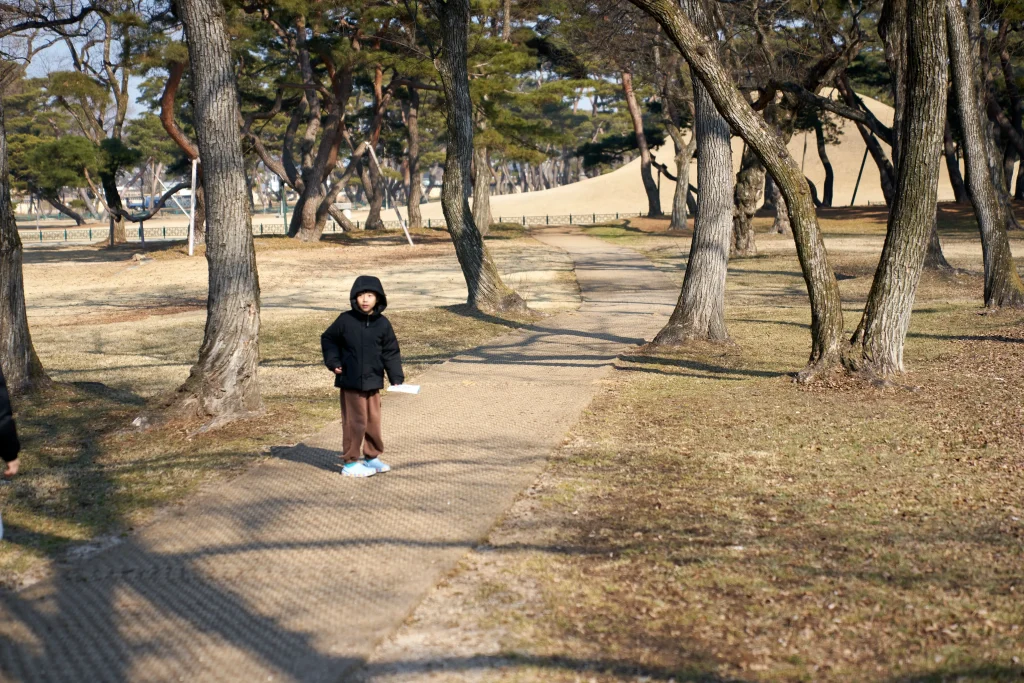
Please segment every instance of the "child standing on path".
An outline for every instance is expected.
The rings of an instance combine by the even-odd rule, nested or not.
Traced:
[[[362,274],[355,280],[350,295],[351,310],[342,313],[320,337],[325,366],[335,373],[335,386],[340,389],[340,399],[343,428],[343,476],[366,477],[391,470],[380,458],[384,448],[382,439],[380,397],[385,370],[391,385],[401,385],[404,381],[399,345],[391,324],[382,314],[388,303],[380,279]]]

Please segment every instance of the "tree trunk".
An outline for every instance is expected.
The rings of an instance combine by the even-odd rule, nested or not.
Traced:
[[[669,230],[685,230],[689,207],[688,203],[689,185],[689,174],[691,163],[697,144],[696,135],[692,134],[690,140],[680,148],[677,143],[675,160],[677,169],[677,178],[673,198],[672,216]]]
[[[752,109],[720,62],[712,40],[701,34],[672,0],[629,0],[656,19],[690,65],[693,73],[707,89],[716,106],[733,128],[757,154],[763,164],[780,185],[789,207],[797,250],[811,303],[811,351],[808,365],[799,375],[800,381],[808,381],[821,371],[832,367],[839,361],[843,329],[843,321],[838,285],[824,247],[809,189],[801,171],[780,139]]]
[[[1007,207],[1000,199],[997,179],[990,164],[992,142],[986,126],[991,125],[984,116],[976,86],[979,81],[980,64],[976,52],[972,49],[968,26],[958,0],[946,0],[949,59],[952,72],[954,90],[958,101],[964,144],[964,155],[971,200],[974,206],[982,241],[985,279],[984,298],[986,307],[1021,306],[1024,302],[1024,288],[1013,260],[1007,233]]]
[[[924,261],[924,268],[928,270],[934,270],[948,272],[955,270],[945,258],[942,249],[937,228],[937,221],[933,221],[929,236],[928,245]]]
[[[651,156],[644,132],[642,116],[632,85],[632,74],[627,71],[622,71],[622,84],[627,105],[639,149],[641,161],[641,174],[642,180],[648,200],[648,217],[658,217],[662,216],[659,190],[652,174]]]
[[[159,196],[160,193],[159,188],[159,182],[163,172],[164,166],[163,162],[154,162],[152,168],[152,174],[150,180],[150,191],[149,193],[151,198]]]
[[[936,152],[941,144],[946,103],[946,33],[944,29],[944,0],[921,0],[906,6],[899,0],[887,0],[880,23],[888,62],[892,65],[896,87],[897,112],[893,146],[897,179],[897,193],[890,213],[886,240],[860,325],[852,340],[848,359],[851,368],[883,380],[903,372],[903,347],[911,315],[916,287],[921,274],[931,228],[934,223],[940,160]]]
[[[11,201],[7,145],[3,101],[0,97],[0,365],[11,393],[20,393],[49,380],[34,350],[27,320],[22,269],[23,248],[17,229],[13,207]]]
[[[793,235],[792,223],[787,203],[776,183],[775,189],[776,195],[775,202],[775,214],[772,229],[773,233],[789,236]],[[813,200],[814,188],[810,187]]]
[[[86,222],[80,214],[69,207],[62,202],[57,195],[48,195],[42,197],[61,213],[67,216],[76,222],[76,225],[81,226]]]
[[[816,116],[814,122],[816,143],[818,155],[825,171],[825,177],[821,204],[826,207],[831,207],[833,203],[834,173],[832,165],[827,155],[826,145],[823,127],[821,120]]]
[[[351,77],[341,77],[335,90],[337,99],[329,104],[329,112],[322,126],[320,142],[315,155],[305,152],[302,171],[302,189],[295,207],[289,233],[301,241],[310,242],[319,241],[326,224],[327,208],[323,206],[328,194],[325,183],[329,178],[337,162],[338,150],[342,139],[341,128],[343,117],[342,107],[348,102],[351,90]]]
[[[735,180],[731,248],[733,257],[748,257],[757,255],[756,241],[752,220],[763,192],[765,171],[752,147],[745,144],[740,169]],[[703,181],[698,174],[698,192],[703,196]]]
[[[422,197],[422,186],[420,168],[420,138],[418,124],[419,98],[419,90],[415,88],[410,88],[410,97],[405,110],[408,141],[408,166],[410,179],[408,193],[408,216],[410,229],[418,229],[422,227],[421,205]]]
[[[360,162],[360,177],[369,207],[369,212],[363,228],[369,231],[376,231],[385,229],[381,214],[384,197],[382,179],[374,163],[367,153]]]
[[[466,191],[470,185],[474,135],[472,102],[469,88],[467,64],[467,49],[470,9],[469,0],[432,0],[431,4],[439,19],[443,48],[434,63],[440,75],[445,96],[447,140],[444,179],[442,189],[442,208],[468,288],[468,304],[481,310],[498,312],[527,309],[518,294],[504,284],[474,222]]]
[[[77,192],[79,197],[85,205],[87,213],[94,219],[98,218],[99,214],[89,195],[87,190],[83,187],[77,189]]]
[[[116,177],[110,172],[102,171],[100,177],[106,204],[108,208],[109,236],[109,246],[127,243],[126,220],[122,214],[123,207],[120,195],[116,185]]]
[[[206,218],[206,207],[204,186],[200,176],[197,176],[197,180],[194,199],[195,203],[194,238],[194,245],[206,245],[206,233],[207,229]]]
[[[770,211],[775,211],[777,198],[780,194],[778,189],[770,173],[765,173],[765,182],[763,194],[764,200],[762,206],[763,209]]]
[[[943,150],[948,174],[954,193],[955,203],[968,203],[970,199],[960,170],[960,166],[951,130],[948,119],[944,129]]]
[[[733,211],[731,134],[729,126],[702,85],[697,80],[693,83],[695,103],[694,136],[698,150],[698,204],[689,256],[680,297],[668,323],[654,339],[653,345],[679,345],[691,340],[728,341],[728,334],[724,316],[725,290]]]
[[[190,59],[198,148],[203,169],[208,240],[206,252],[209,286],[206,329],[197,361],[185,383],[179,388],[176,403],[191,414],[209,420],[207,428],[263,410],[258,377],[260,314],[260,294],[248,203],[245,198],[244,161],[238,122],[240,118],[233,60],[225,25],[225,9],[218,0],[180,0],[178,6],[185,28]]]
[[[488,150],[484,148],[476,148],[474,152],[473,214],[474,221],[483,237],[488,234],[492,219],[490,204],[490,183],[491,179],[490,164],[488,157]]]

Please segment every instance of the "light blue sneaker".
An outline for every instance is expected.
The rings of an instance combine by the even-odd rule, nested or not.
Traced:
[[[365,459],[364,463],[367,467],[372,468],[377,473],[389,472],[392,468],[377,457]]]
[[[357,477],[361,478],[365,477],[369,477],[377,474],[378,470],[372,467],[368,467],[363,462],[357,461],[345,464],[342,469],[342,475],[349,477]]]

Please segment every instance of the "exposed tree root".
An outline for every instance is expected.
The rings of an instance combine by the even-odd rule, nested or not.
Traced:
[[[691,325],[667,325],[656,335],[654,339],[642,348],[649,350],[656,350],[660,348],[671,349],[685,348],[703,344],[722,346],[737,346],[733,340],[728,337],[727,333],[723,335],[713,331],[699,331]]]

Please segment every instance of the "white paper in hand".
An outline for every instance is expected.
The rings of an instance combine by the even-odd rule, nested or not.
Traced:
[[[392,385],[388,387],[388,392],[404,393],[411,394],[418,394],[420,391],[420,385],[401,384],[403,385]]]

